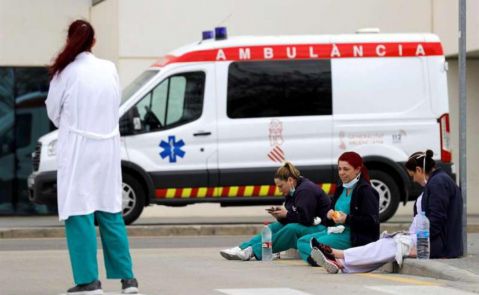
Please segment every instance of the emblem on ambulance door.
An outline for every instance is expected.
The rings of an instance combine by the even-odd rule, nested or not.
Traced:
[[[267,156],[271,161],[280,163],[285,161],[285,155],[284,151],[280,147],[284,142],[282,133],[283,129],[283,125],[281,121],[277,119],[272,119],[269,126],[269,138],[271,149]]]
[[[181,158],[185,157],[186,152],[182,150],[182,148],[185,144],[183,140],[176,141],[176,137],[174,136],[169,136],[167,141],[162,140],[158,146],[164,150],[158,154],[164,159],[168,157],[170,163],[176,163],[177,159],[177,156]]]

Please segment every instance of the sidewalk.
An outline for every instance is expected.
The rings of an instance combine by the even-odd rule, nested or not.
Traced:
[[[200,213],[194,213],[202,210],[188,211],[192,209],[177,208],[181,210],[161,209],[147,209],[133,225],[128,226],[128,232],[130,236],[180,236],[203,235],[242,235],[246,236],[257,234],[261,229],[264,220],[273,221],[271,217],[264,214],[264,208],[247,209],[229,208],[222,208],[218,210],[204,210]],[[419,261],[415,259],[405,259],[401,270],[391,264],[384,267],[382,271],[392,271],[410,275],[423,276],[454,281],[458,281],[473,285],[479,292],[479,215],[469,215],[468,220],[468,256],[460,259],[441,259],[425,261]],[[13,238],[57,238],[64,237],[63,223],[59,222],[57,216],[38,216],[36,217],[0,217],[0,239]],[[394,217],[386,223],[381,224],[381,231],[386,230],[390,232],[408,229],[411,215],[402,214]]]

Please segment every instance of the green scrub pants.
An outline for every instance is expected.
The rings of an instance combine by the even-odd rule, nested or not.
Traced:
[[[70,216],[65,222],[65,227],[67,242],[75,285],[88,284],[98,279],[97,250],[97,243],[96,232],[94,223],[95,217],[98,222],[104,255],[104,261],[108,279],[127,279],[134,278],[132,270],[132,265],[126,229],[121,213],[112,213],[97,211],[88,215]]]
[[[297,243],[298,239],[305,235],[315,233],[325,229],[324,225],[307,226],[297,223],[292,223],[284,225],[278,222],[275,222],[268,225],[271,230],[272,234],[272,252],[276,253],[287,250],[291,248],[296,248]],[[244,250],[248,247],[252,247],[255,256],[257,260],[261,260],[262,256],[262,247],[261,232],[260,234],[253,236],[249,241],[242,243],[239,247]]]

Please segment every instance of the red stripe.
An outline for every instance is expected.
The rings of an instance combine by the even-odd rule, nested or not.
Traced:
[[[268,156],[272,161],[276,162],[276,161],[269,153]]]
[[[272,152],[280,156],[280,157],[284,157],[284,154],[281,150],[275,149],[274,148]]]
[[[277,149],[284,155],[284,151],[278,146],[274,147]]]
[[[156,189],[156,198],[165,198],[166,196],[167,189]]]
[[[197,198],[198,194],[198,190],[200,190],[196,187],[192,188],[190,199],[191,198]]]
[[[239,197],[243,197],[244,195],[245,188],[244,186],[240,186],[238,190],[237,196]]]
[[[254,186],[252,196],[259,196],[260,190],[260,186]]]
[[[272,152],[270,152],[271,157],[272,157],[276,160],[274,161],[281,162],[281,158],[277,156],[277,155]]]
[[[213,197],[214,195],[214,187],[208,187],[206,195],[206,197]]]
[[[222,197],[227,197],[230,189],[230,187],[228,186],[225,187],[224,186],[221,194]]]
[[[406,57],[443,55],[443,50],[440,42],[393,42],[371,43],[349,43],[327,44],[301,44],[279,45],[265,45],[253,46],[231,47],[212,49],[193,51],[188,52],[180,56],[167,55],[156,62],[153,67],[161,67],[171,63],[184,62],[218,61],[259,60],[309,59],[349,58],[374,57]],[[245,52],[249,52],[248,57],[245,57]]]
[[[175,192],[175,196],[173,197],[177,198],[181,198],[183,190],[183,188],[176,188]]]
[[[284,160],[284,155],[280,154],[278,151],[274,150],[271,152],[271,153],[278,158],[282,160]]]
[[[330,190],[329,194],[332,195],[335,193],[337,186],[337,185],[333,183],[334,184],[331,184]]]
[[[276,187],[274,186],[270,186],[268,191],[268,195],[270,196],[274,196],[276,189]]]

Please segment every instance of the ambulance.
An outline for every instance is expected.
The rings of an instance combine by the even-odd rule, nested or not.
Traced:
[[[370,172],[371,182],[380,195],[380,214],[382,222],[393,216],[399,205],[415,199],[421,190],[413,185],[404,167],[409,155],[417,151],[433,150],[439,166],[452,172],[447,84],[447,65],[439,38],[432,34],[397,34],[363,33],[335,35],[272,36],[260,37],[256,36],[228,37],[224,28],[217,28],[216,32],[204,32],[202,40],[176,50],[161,58],[124,89],[120,111],[120,121],[123,179],[123,212],[126,223],[131,223],[139,217],[144,207],[151,204],[179,206],[203,202],[216,202],[224,206],[277,204],[284,201],[273,181],[274,172],[286,160],[297,166],[303,175],[316,183],[328,194],[333,194],[338,183],[337,159],[344,151],[356,151],[363,157]],[[28,181],[31,199],[39,204],[56,202],[56,154],[57,130],[40,138],[33,156],[34,170]]]

